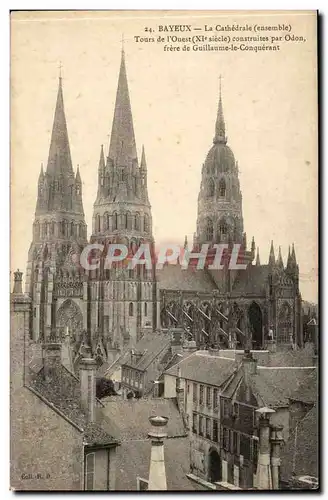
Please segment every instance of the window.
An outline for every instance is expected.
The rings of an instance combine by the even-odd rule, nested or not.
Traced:
[[[144,479],[140,477],[137,477],[137,491],[147,491],[148,489],[148,484],[149,484],[148,480]]]
[[[94,490],[95,469],[95,453],[90,453],[86,455],[85,474],[85,490],[91,491]]]
[[[149,218],[147,214],[145,214],[144,217],[144,232],[149,232]]]
[[[206,239],[207,241],[211,241],[213,238],[213,223],[211,219],[209,217],[206,222]]]
[[[204,386],[202,385],[200,385],[200,390],[199,401],[200,405],[203,405],[204,403]]]
[[[113,230],[117,230],[118,228],[118,215],[115,211],[113,214]]]
[[[230,436],[229,429],[225,428],[223,428],[223,448],[224,450],[229,451],[229,438]]]
[[[207,407],[211,407],[211,389],[210,387],[206,387],[206,403]]]
[[[101,228],[100,227],[100,215],[96,215],[96,232],[100,232]]]
[[[129,315],[130,317],[133,316],[134,312],[133,304],[131,301],[129,304]]]
[[[222,417],[225,419],[230,418],[230,401],[226,399],[223,399],[222,402]]]
[[[219,227],[219,231],[220,237],[225,236],[227,234],[228,230],[227,224],[224,219],[223,221],[220,222]]]
[[[134,228],[135,230],[139,230],[140,228],[140,217],[138,213],[135,215]]]
[[[193,413],[192,418],[192,432],[195,434],[197,434],[197,414],[195,413]]]
[[[203,416],[199,415],[199,430],[198,434],[201,436],[203,436]]]
[[[197,384],[195,383],[193,383],[193,402],[196,403],[197,403]]]
[[[233,405],[233,415],[235,418],[239,418],[239,404],[236,402],[234,402]]]
[[[211,434],[210,425],[211,421],[210,418],[206,418],[206,437],[207,439],[211,439]]]
[[[127,213],[126,213],[122,215],[122,220],[123,222],[122,227],[127,229],[128,227],[128,218]]]
[[[221,197],[225,197],[226,193],[226,184],[224,179],[221,179],[219,183],[219,196]]]
[[[215,187],[214,182],[212,178],[210,178],[207,184],[206,194],[207,198],[211,198],[214,197]]]
[[[147,302],[145,302],[144,305],[144,316],[147,316],[148,312],[147,310],[148,306]]]
[[[238,455],[239,455],[239,433],[235,432],[233,432],[233,439],[232,448],[233,454]]]
[[[213,393],[213,406],[215,410],[218,406],[218,389],[214,388]]]
[[[249,437],[242,434],[240,434],[240,455],[243,455],[244,458],[248,460],[250,459],[250,445],[251,447],[250,439]]]
[[[218,422],[215,418],[213,421],[213,440],[214,442],[218,442]]]

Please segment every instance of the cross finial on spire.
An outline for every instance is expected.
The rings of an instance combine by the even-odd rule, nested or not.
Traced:
[[[62,67],[62,63],[63,62],[59,61],[59,67],[58,65],[59,73],[59,78],[61,81],[62,77],[62,70],[61,72],[63,65]]]

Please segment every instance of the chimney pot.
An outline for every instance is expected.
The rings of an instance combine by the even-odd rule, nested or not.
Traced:
[[[164,439],[167,435],[165,428],[168,422],[168,417],[162,416],[152,416],[148,418],[152,428],[148,435],[151,439],[151,451],[150,464],[149,477],[148,490],[156,491],[163,490],[167,490],[166,474],[164,456]]]

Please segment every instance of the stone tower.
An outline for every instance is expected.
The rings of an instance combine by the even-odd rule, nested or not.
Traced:
[[[106,159],[102,145],[98,169],[98,193],[94,204],[91,243],[99,243],[105,245],[105,253],[108,244],[115,243],[125,244],[128,248],[130,255],[134,254],[142,243],[148,243],[153,250],[152,219],[147,186],[147,169],[145,151],[143,146],[140,165],[138,159],[127,78],[124,51],[122,48],[121,61],[109,149]],[[143,326],[155,327],[156,317],[154,302],[156,295],[155,273],[153,268],[147,269],[143,266],[128,270],[126,263],[109,269],[104,268],[104,259],[102,259],[100,269],[90,272],[89,286],[90,290],[90,329],[92,338],[97,331],[103,338],[104,344],[120,350],[127,345],[133,345],[141,335]]]
[[[87,229],[84,218],[82,199],[82,184],[79,169],[74,173],[72,164],[64,106],[62,80],[60,76],[47,166],[46,171],[41,167],[38,183],[38,192],[33,231],[33,237],[28,256],[26,283],[26,293],[31,297],[33,314],[32,325],[33,337],[35,341],[44,340],[52,335],[57,335],[68,326],[74,335],[82,329],[83,323],[81,310],[83,298],[83,272],[79,266],[79,255],[87,241]]]
[[[230,241],[236,243],[242,243],[243,237],[242,197],[238,175],[238,164],[235,160],[234,154],[227,143],[220,82],[220,89],[219,102],[214,135],[213,144],[207,155],[202,168],[202,177],[200,190],[198,198],[198,206],[197,229],[195,242],[199,244],[206,243],[227,243]]]

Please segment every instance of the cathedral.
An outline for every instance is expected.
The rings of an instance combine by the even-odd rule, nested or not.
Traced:
[[[283,262],[280,249],[276,257],[272,242],[267,265],[262,263],[253,237],[249,248],[243,225],[242,198],[237,160],[227,142],[221,87],[212,145],[202,166],[195,235],[190,249],[185,239],[185,252],[197,252],[204,243],[212,250],[216,244],[225,243],[226,249],[222,258],[222,269],[198,269],[193,265],[184,270],[180,262],[164,265],[163,269],[137,267],[131,270],[123,263],[107,270],[102,257],[98,270],[86,271],[80,264],[80,255],[88,243],[100,243],[106,249],[110,243],[124,243],[133,255],[143,242],[154,248],[151,207],[148,194],[146,153],[143,145],[140,162],[137,154],[124,51],[122,51],[114,113],[108,152],[101,146],[98,167],[94,169],[98,180],[97,196],[94,202],[91,236],[88,240],[83,205],[82,182],[79,169],[74,173],[64,108],[63,85],[60,77],[47,165],[40,170],[32,242],[29,249],[26,278],[26,292],[32,300],[31,339],[37,343],[50,339],[68,339],[77,355],[82,346],[88,345],[96,359],[110,361],[134,346],[149,329],[163,335],[171,328],[181,328],[187,340],[194,340],[198,348],[218,347],[265,348],[267,341],[274,339],[278,345],[294,348],[303,346],[302,319],[302,303],[299,287],[299,270],[293,244],[289,251],[286,267]],[[233,245],[237,242],[240,246],[246,270],[230,269],[228,264]]]

